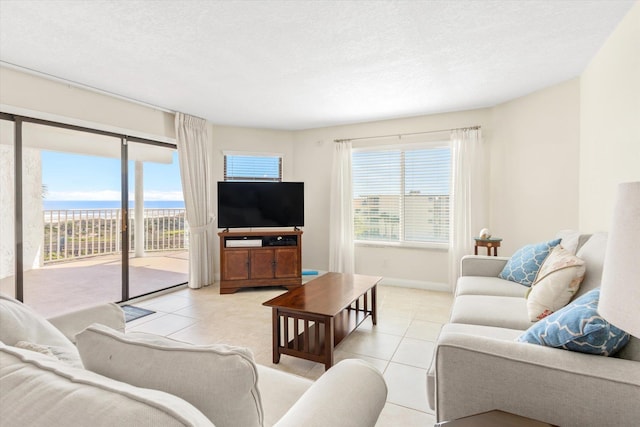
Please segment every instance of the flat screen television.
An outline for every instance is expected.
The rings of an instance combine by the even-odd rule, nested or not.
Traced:
[[[217,208],[218,228],[281,227],[296,227],[304,225],[304,183],[300,182],[238,182],[224,181],[218,183],[218,203]]]

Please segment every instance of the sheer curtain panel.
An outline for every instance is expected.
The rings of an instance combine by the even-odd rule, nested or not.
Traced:
[[[352,187],[352,146],[350,142],[336,142],[333,161],[330,207],[330,249],[329,270],[333,272],[354,273],[354,238],[352,202],[353,204]]]
[[[451,149],[450,230],[449,249],[449,277],[451,288],[454,292],[459,273],[460,259],[465,255],[473,253],[473,239],[482,228],[488,226],[488,207],[486,187],[486,170],[484,150],[482,139],[481,129],[477,128],[452,130],[450,139]]]
[[[213,258],[213,221],[214,217],[210,198],[212,181],[210,174],[210,168],[211,160],[208,148],[209,140],[206,121],[202,119],[176,112],[175,120],[176,136],[182,185],[185,202],[186,214],[190,232],[189,243],[189,280],[188,284],[190,288],[200,288],[214,283],[214,270],[211,262]]]

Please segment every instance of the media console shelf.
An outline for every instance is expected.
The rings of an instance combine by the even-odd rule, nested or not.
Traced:
[[[233,293],[242,288],[269,286],[283,286],[290,290],[300,286],[302,282],[301,255],[301,244],[302,230],[292,231],[266,231],[246,232],[224,231],[218,233],[220,240],[220,294],[226,294]]]

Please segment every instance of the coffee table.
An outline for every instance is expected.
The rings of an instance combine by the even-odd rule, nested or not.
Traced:
[[[334,348],[369,316],[371,316],[373,324],[377,324],[376,295],[376,286],[382,277],[337,273],[327,273],[301,286],[263,303],[263,305],[272,307],[273,349],[273,364],[279,363],[281,354],[289,355],[325,364],[325,371],[333,365]]]

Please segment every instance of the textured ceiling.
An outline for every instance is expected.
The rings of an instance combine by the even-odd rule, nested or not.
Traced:
[[[114,1],[0,1],[0,57],[1,61],[169,109],[199,116],[219,124],[282,129],[300,129],[470,109],[494,105],[578,76],[633,4],[634,0],[452,1]]]

